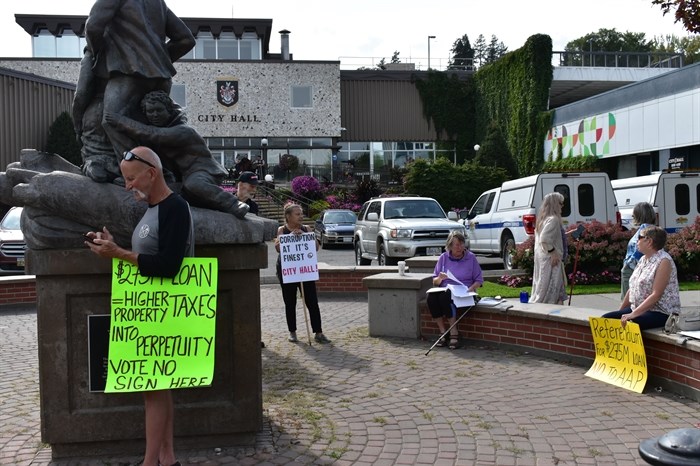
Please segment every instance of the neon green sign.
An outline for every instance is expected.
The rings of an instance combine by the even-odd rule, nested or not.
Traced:
[[[111,317],[108,371],[105,392],[131,392],[209,386],[212,382],[214,367],[218,265],[217,258],[184,258],[179,274],[171,279],[156,277],[145,277],[140,274],[137,266],[118,259],[113,259],[112,278]]]

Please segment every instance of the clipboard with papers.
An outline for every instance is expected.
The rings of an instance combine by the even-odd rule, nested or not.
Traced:
[[[447,287],[434,287],[429,289],[426,293],[437,292],[443,292],[445,289],[449,289],[451,293],[451,297],[452,301],[457,308],[467,307],[475,305],[475,296],[478,296],[477,292],[469,291],[467,286],[460,281],[448,270],[446,273],[449,279],[458,284],[448,284]]]

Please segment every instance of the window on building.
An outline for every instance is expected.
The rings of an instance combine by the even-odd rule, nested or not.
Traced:
[[[239,42],[240,48],[240,59],[255,60],[261,59],[261,43],[259,38],[255,32],[244,32]]]
[[[222,31],[219,37],[217,47],[218,45],[218,51],[217,55],[219,60],[235,60],[239,58],[238,49],[238,42],[233,32],[231,31]]]
[[[56,39],[47,29],[43,28],[38,31],[32,38],[33,52],[33,57],[56,57]]]
[[[173,101],[174,101],[182,107],[186,108],[187,104],[186,99],[186,85],[182,84],[172,84],[170,95]]]
[[[82,56],[81,42],[79,37],[70,29],[64,29],[61,36],[56,38],[56,57],[65,58],[74,58]]]
[[[292,85],[291,88],[291,108],[312,108],[312,86],[296,86]]]
[[[209,31],[201,31],[197,34],[196,43],[194,49],[194,58],[199,59],[207,59],[216,60],[216,42],[211,32]]]

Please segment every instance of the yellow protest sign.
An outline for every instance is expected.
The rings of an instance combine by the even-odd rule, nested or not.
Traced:
[[[117,259],[113,259],[109,358],[105,392],[130,392],[206,386],[211,385],[214,366],[218,265],[217,258],[184,258],[179,274],[171,279],[156,277],[145,277],[139,274],[138,266]]]
[[[595,317],[589,317],[589,322],[591,329],[596,353],[596,357],[592,366],[585,375],[595,379],[640,393],[643,391],[648,376],[645,353],[640,329],[638,324],[629,321],[623,329],[620,319],[610,319]]]

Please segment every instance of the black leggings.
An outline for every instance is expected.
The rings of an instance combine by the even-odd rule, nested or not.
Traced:
[[[448,317],[446,318],[456,317],[456,309],[451,299],[451,293],[449,289],[445,288],[445,291],[428,293],[426,300],[430,313],[433,318]]]
[[[308,282],[302,282],[304,289],[304,294],[305,302],[309,312],[311,326],[314,333],[322,333],[321,319],[315,283],[313,280]],[[296,319],[296,313],[297,291],[300,287],[300,283],[291,283],[287,284],[281,283],[283,299],[284,301],[286,318],[289,332],[297,332]]]

